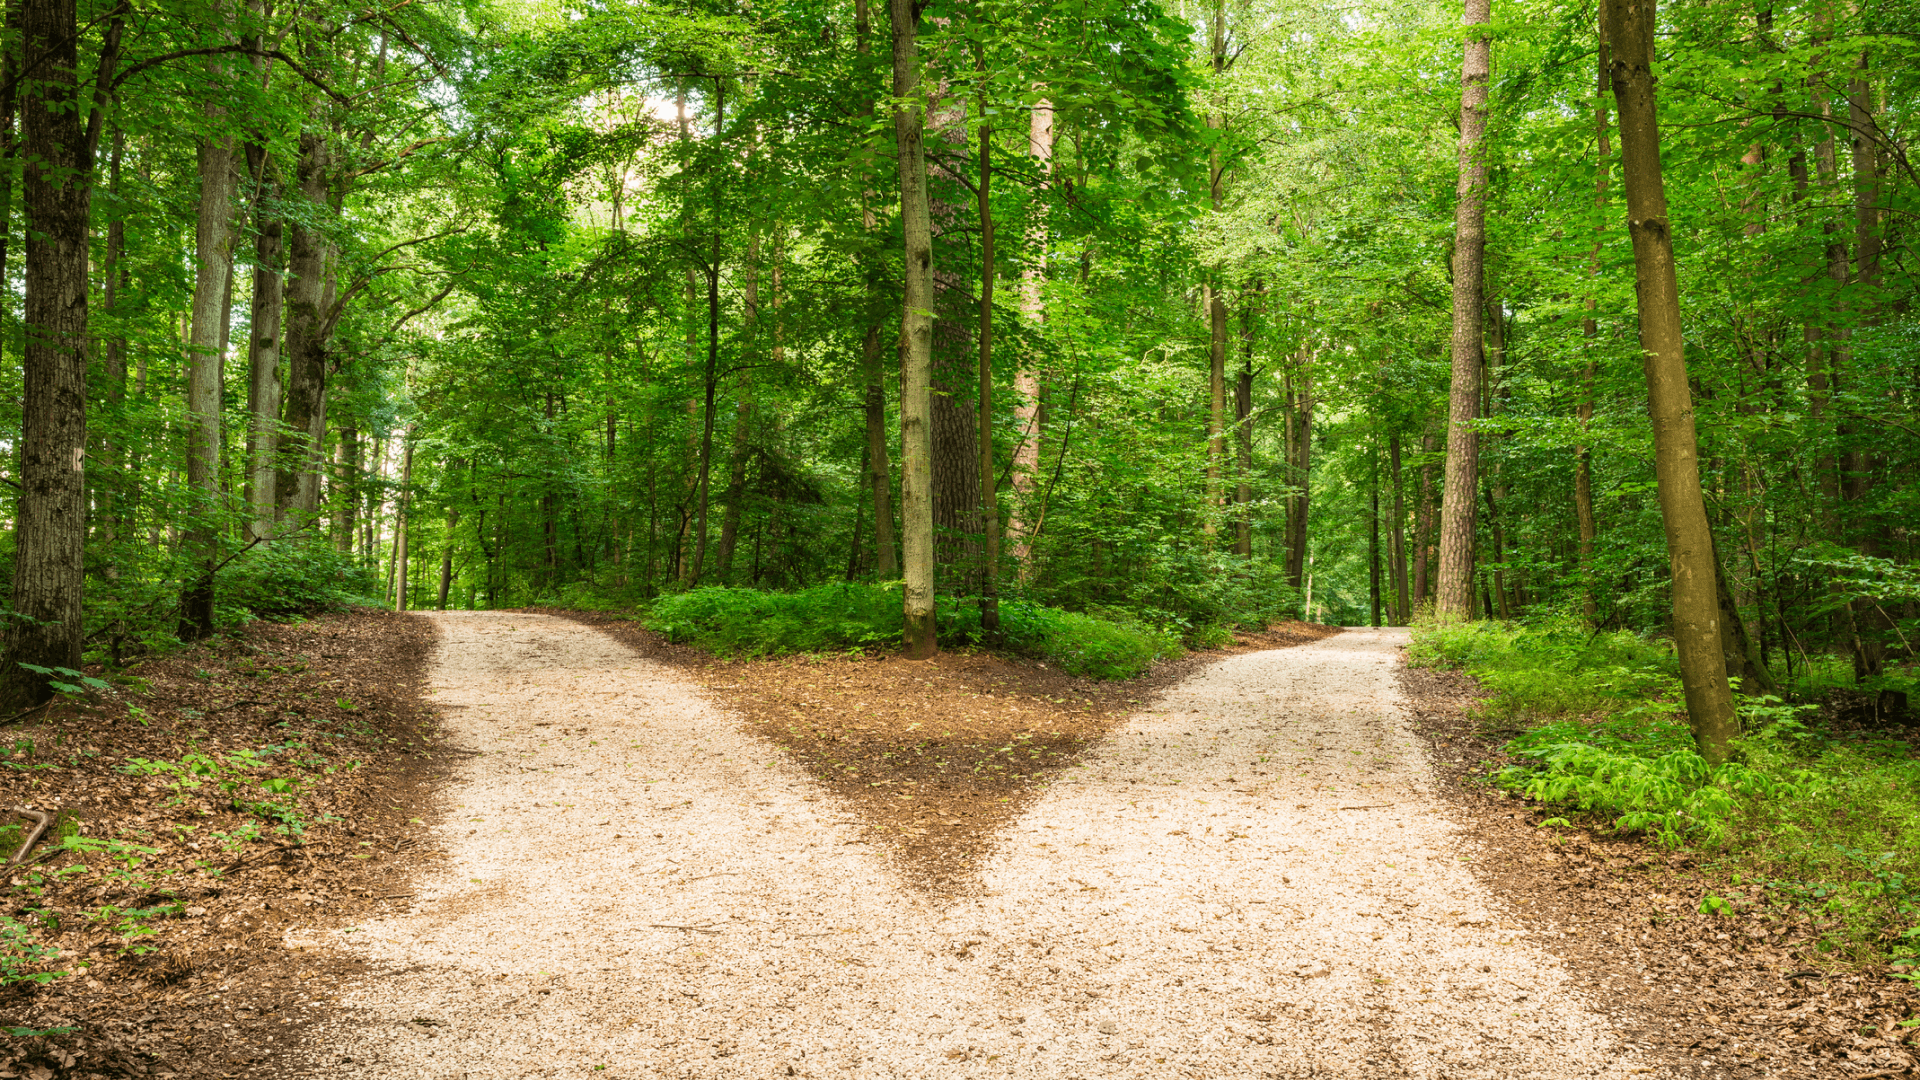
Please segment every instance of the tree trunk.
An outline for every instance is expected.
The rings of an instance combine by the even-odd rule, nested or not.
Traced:
[[[394,559],[397,569],[395,576],[394,611],[408,611],[409,560],[411,483],[415,446],[413,432],[410,428],[403,436],[402,468],[396,506],[395,539]]]
[[[985,545],[985,558],[981,576],[981,623],[983,633],[993,635],[1000,630],[997,592],[1000,552],[999,516],[992,430],[992,307],[995,276],[993,219],[991,213],[991,127],[987,124],[988,104],[984,94],[979,101],[981,121],[979,143],[978,213],[982,239],[982,258],[978,337],[978,400],[976,410],[978,420],[980,513]]]
[[[453,574],[454,539],[460,516],[457,504],[450,503],[447,509],[447,535],[443,545],[437,600],[437,609],[444,611],[447,607]]]
[[[0,697],[9,707],[35,705],[51,697],[46,676],[20,666],[78,668],[81,662],[85,524],[84,459],[86,443],[86,350],[89,246],[88,187],[91,170],[76,102],[77,18],[74,0],[24,0],[21,15],[23,64],[37,72],[21,97],[26,235],[22,419],[12,595],[5,660],[0,665]]]
[[[1225,434],[1226,418],[1226,386],[1227,312],[1217,272],[1210,272],[1202,285],[1202,302],[1206,310],[1209,326],[1209,393],[1206,508],[1203,528],[1208,538],[1214,535],[1225,500],[1224,477],[1229,462]],[[1217,81],[1226,69],[1225,0],[1215,0],[1209,18],[1209,48],[1212,72]],[[1209,204],[1214,215],[1222,212],[1224,171],[1217,141],[1208,154]],[[1225,127],[1225,116],[1215,113],[1206,117],[1207,126],[1217,131]]]
[[[894,122],[901,193],[904,267],[902,324],[899,344],[901,367],[902,519],[904,598],[904,635],[908,657],[928,659],[936,652],[934,596],[934,548],[931,450],[931,397],[933,278],[932,242],[924,143],[924,96],[916,47],[916,8],[912,0],[888,0],[891,17]]]
[[[1284,438],[1286,450],[1286,470],[1289,492],[1286,498],[1286,571],[1289,583],[1296,591],[1302,589],[1307,564],[1308,520],[1310,509],[1312,418],[1314,403],[1312,396],[1312,355],[1309,347],[1302,346],[1298,368],[1285,378]]]
[[[1410,624],[1412,607],[1409,591],[1401,444],[1398,433],[1389,436],[1389,447],[1392,493],[1391,526],[1389,533],[1390,557],[1395,604],[1395,624],[1402,625]]]
[[[1482,361],[1482,305],[1486,192],[1489,173],[1484,151],[1491,52],[1490,39],[1485,30],[1470,29],[1464,48],[1452,291],[1451,381],[1445,482],[1442,502],[1436,616],[1441,623],[1471,618],[1473,553],[1478,479],[1478,439],[1471,425],[1476,418],[1479,372]],[[1469,28],[1485,27],[1491,20],[1491,0],[1465,0],[1464,23]]]
[[[1610,168],[1609,126],[1607,104],[1610,56],[1603,26],[1600,34],[1595,107],[1596,160],[1595,183],[1595,237],[1589,260],[1589,277],[1597,282],[1601,272],[1600,253],[1605,224],[1606,195]],[[1592,563],[1597,534],[1591,488],[1590,449],[1583,441],[1574,446],[1574,498],[1577,527],[1583,615],[1590,622],[1595,619],[1597,610]],[[1582,322],[1588,356],[1582,375],[1580,400],[1575,410],[1580,432],[1588,431],[1594,411],[1593,388],[1597,367],[1598,332],[1597,297],[1590,292],[1586,300],[1588,317]]]
[[[1237,453],[1236,478],[1234,500],[1237,510],[1235,516],[1235,553],[1244,560],[1252,560],[1252,488],[1253,454],[1252,391],[1255,338],[1254,307],[1250,300],[1242,306],[1242,362],[1235,386],[1235,440]]]
[[[1028,232],[1029,259],[1022,271],[1022,312],[1037,335],[1046,321],[1045,287],[1047,262],[1050,248],[1045,199],[1050,187],[1054,136],[1053,111],[1050,102],[1042,98],[1031,109],[1028,143],[1040,180],[1034,199],[1034,216]],[[1042,434],[1039,379],[1033,370],[1023,366],[1015,375],[1015,416],[1019,439],[1013,453],[1012,484],[1015,495],[1007,526],[1021,582],[1030,576],[1031,544],[1027,525],[1021,516],[1032,496]]]
[[[278,443],[282,387],[280,372],[284,287],[281,265],[285,227],[277,207],[278,198],[266,147],[260,143],[248,143],[245,153],[254,187],[255,223],[255,252],[248,357],[249,381],[248,483],[247,500],[251,510],[249,530],[253,539],[271,538],[276,523]]]
[[[1880,220],[1881,166],[1872,132],[1877,128],[1873,87],[1867,77],[1870,54],[1862,51],[1857,63],[1857,74],[1848,86],[1849,118],[1854,195],[1855,230],[1853,276],[1847,291],[1858,294],[1849,305],[1860,328],[1878,325],[1881,252],[1884,244]],[[1841,494],[1845,502],[1851,543],[1863,556],[1878,557],[1886,555],[1882,541],[1885,529],[1868,506],[1876,472],[1880,471],[1880,458],[1857,443],[1843,457]],[[1852,636],[1853,667],[1856,681],[1872,680],[1884,675],[1889,641],[1898,631],[1882,604],[1869,597],[1849,600],[1849,612],[1854,628]]]
[[[712,457],[719,356],[719,289],[721,270],[721,238],[716,226],[709,245],[709,257],[706,267],[708,343],[704,374],[701,441],[700,445],[695,548],[691,582],[697,585],[703,573],[707,549]],[[721,142],[724,123],[723,101],[716,82],[713,142],[717,145]]]
[[[885,580],[899,574],[891,499],[891,471],[886,426],[885,389],[880,336],[881,328],[877,319],[868,323],[863,338],[863,371],[865,387],[866,462],[874,515],[875,577]],[[868,0],[855,0],[857,50],[862,57],[870,54],[870,9]],[[878,224],[871,190],[862,190],[862,228],[870,238],[876,233]],[[885,288],[879,268],[881,260],[875,258],[868,270],[868,294],[877,295]],[[869,100],[865,112],[870,119],[874,114],[874,104]]]
[[[1434,503],[1433,466],[1429,456],[1434,452],[1436,440],[1430,428],[1422,434],[1421,451],[1424,459],[1420,469],[1420,491],[1415,523],[1413,599],[1416,606],[1426,603],[1432,596],[1432,571],[1437,568],[1437,555],[1434,542],[1436,518]]]
[[[138,471],[124,460],[127,452],[122,433],[109,429],[102,444],[107,475],[95,483],[102,540],[107,548],[104,572],[111,579],[119,574],[117,543],[125,539],[131,520],[131,493]],[[130,286],[131,276],[125,257],[124,211],[119,202],[121,167],[125,142],[124,132],[115,128],[109,167],[109,194],[115,212],[109,222],[102,266],[102,306],[109,318],[118,316],[121,293]],[[106,402],[111,418],[120,418],[126,398],[128,342],[124,332],[117,331],[101,343],[102,364],[106,378]],[[0,200],[0,282],[5,280],[5,217],[9,216],[11,199],[11,170],[0,170],[10,174],[0,181],[7,188]],[[5,109],[5,144],[10,151],[12,142],[12,90],[0,94],[0,109]],[[6,77],[11,78],[13,55],[7,53]],[[4,327],[4,305],[0,305],[0,328]]]
[[[1613,49],[1610,72],[1618,112],[1624,180],[1636,272],[1636,297],[1654,437],[1659,496],[1671,565],[1674,635],[1691,726],[1702,756],[1715,766],[1728,759],[1731,739],[1738,733],[1719,637],[1715,558],[1701,489],[1692,406],[1685,366],[1676,273],[1663,184],[1652,64],[1655,8],[1652,0],[1603,0],[1606,36]]]
[[[234,159],[232,138],[202,141],[198,147],[199,200],[196,214],[195,278],[188,349],[186,452],[185,472],[191,507],[186,541],[194,576],[183,584],[178,634],[184,640],[197,640],[213,633],[214,581],[222,513],[220,484],[221,414],[224,358],[222,340],[230,317],[227,302],[233,252]],[[216,126],[225,121],[224,110],[209,109],[209,118]],[[224,72],[224,65],[214,64],[211,72],[217,80]]]
[[[307,527],[318,504],[317,466],[324,433],[326,374],[325,308],[327,269],[327,238],[314,219],[328,210],[329,149],[323,130],[307,130],[300,135],[295,182],[297,200],[305,205],[299,215],[289,215],[288,244],[288,275],[284,290],[285,324],[282,342],[287,364],[279,469],[274,483],[281,522],[280,531]],[[317,116],[307,122],[317,128]]]
[[[336,453],[336,464],[333,502],[335,547],[342,555],[352,554],[361,487],[359,479],[361,450],[358,429],[352,426],[343,426],[340,430]]]
[[[1377,628],[1382,626],[1383,591],[1382,587],[1378,451],[1377,445],[1370,448],[1371,465],[1369,481],[1370,506],[1369,510],[1368,571],[1371,626]]]
[[[743,327],[747,353],[737,377],[735,415],[731,435],[728,480],[717,560],[721,585],[730,585],[743,503],[753,405],[752,364],[758,359],[759,289],[759,264],[760,236],[756,233],[749,237],[745,267]]]

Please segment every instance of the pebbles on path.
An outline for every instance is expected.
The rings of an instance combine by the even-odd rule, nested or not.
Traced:
[[[1235,656],[1200,672],[1109,736],[1012,826],[984,873],[984,895],[951,900],[902,887],[884,852],[863,843],[844,808],[669,670],[576,623],[526,614],[437,615],[445,635],[433,682],[452,740],[473,755],[451,791],[439,835],[449,855],[409,912],[338,933],[328,945],[359,954],[382,973],[348,987],[307,1063],[316,1074],[377,1077],[1182,1077],[1621,1077],[1650,1071],[1568,987],[1560,964],[1508,925],[1462,864],[1460,839],[1427,788],[1428,767],[1398,718],[1392,632],[1355,631],[1304,647]]]

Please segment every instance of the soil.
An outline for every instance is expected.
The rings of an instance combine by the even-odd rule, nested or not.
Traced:
[[[1078,678],[1044,664],[971,651],[945,651],[926,663],[891,655],[718,660],[708,654],[672,643],[632,621],[584,612],[557,613],[607,632],[642,656],[676,665],[746,722],[747,730],[773,743],[855,809],[868,834],[889,844],[909,881],[938,892],[978,888],[977,870],[999,833],[1110,730],[1162,691],[1224,656],[1307,644],[1340,632],[1340,628],[1294,621],[1275,624],[1263,632],[1239,632],[1229,648],[1194,652],[1129,681],[1107,682]]]
[[[1486,784],[1485,777],[1507,763],[1501,751],[1505,735],[1485,731],[1472,712],[1487,695],[1464,673],[1401,666],[1398,677],[1412,707],[1414,728],[1427,740],[1441,790],[1479,846],[1472,865],[1482,881],[1526,919],[1594,1001],[1603,1004],[1623,1030],[1664,1059],[1702,1077],[1910,1077],[1915,1071],[1914,1019],[1920,1000],[1914,987],[1877,971],[1847,967],[1816,948],[1820,927],[1803,912],[1787,913],[1768,904],[1762,887],[1734,884],[1729,873],[1630,836],[1538,826],[1565,811],[1529,803]],[[1731,914],[1703,915],[1699,908],[1708,895],[1728,901]]]
[[[151,849],[129,873],[117,873],[106,854],[77,855],[48,842],[13,872],[6,916],[52,928],[42,937],[63,951],[49,969],[71,972],[42,986],[23,982],[0,991],[0,1016],[9,1027],[78,1029],[72,1033],[0,1042],[0,1076],[220,1077],[274,1075],[330,983],[357,970],[353,961],[312,948],[311,935],[404,902],[410,877],[434,858],[419,842],[441,770],[434,720],[420,692],[436,632],[420,617],[362,609],[295,624],[264,623],[115,673],[112,689],[58,705],[4,730],[12,749],[0,763],[0,805],[54,810],[86,839],[123,841]],[[220,758],[251,750],[269,761],[257,774],[298,781],[290,806],[299,825],[235,805],[267,796],[243,772],[194,777],[143,771],[140,762],[178,762],[192,753]],[[116,910],[163,910],[134,924],[150,932],[129,937]],[[251,823],[262,831],[259,840],[238,839]],[[223,792],[220,781],[238,776],[239,786]]]

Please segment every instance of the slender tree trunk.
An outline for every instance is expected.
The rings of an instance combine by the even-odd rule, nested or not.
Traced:
[[[121,433],[110,428],[102,442],[107,476],[93,486],[100,492],[98,514],[101,525],[101,536],[107,548],[104,572],[110,579],[119,577],[117,542],[125,540],[130,522],[131,493],[138,470],[125,460],[128,452]],[[118,317],[120,296],[130,283],[130,274],[126,266],[124,212],[120,202],[120,175],[125,143],[124,131],[114,128],[108,186],[113,215],[109,220],[102,264],[102,308],[109,318]],[[121,417],[127,393],[127,337],[117,328],[101,342],[102,364],[106,379],[106,402],[111,418]],[[5,280],[5,218],[10,216],[11,188],[10,170],[0,168],[7,191],[0,201],[0,282]],[[6,112],[4,138],[10,151],[12,138],[12,90],[0,94],[0,108]],[[0,303],[0,339],[5,337],[4,303]],[[8,52],[6,63],[12,65],[14,56]],[[11,78],[12,67],[8,66],[4,77]]]
[[[1421,450],[1424,460],[1420,470],[1419,504],[1416,513],[1413,595],[1416,606],[1426,603],[1432,596],[1432,571],[1438,567],[1434,531],[1437,519],[1434,503],[1433,465],[1427,455],[1431,455],[1435,449],[1436,440],[1430,428],[1421,438]]]
[[[1877,145],[1872,135],[1878,124],[1873,87],[1868,77],[1870,54],[1862,51],[1847,91],[1853,179],[1855,228],[1853,274],[1847,291],[1856,294],[1849,306],[1859,327],[1874,327],[1879,323],[1881,256],[1884,243],[1881,222],[1881,170]],[[1887,529],[1870,507],[1869,499],[1882,455],[1871,453],[1857,440],[1842,454],[1842,490],[1851,545],[1864,556],[1885,557]],[[1876,679],[1884,674],[1889,640],[1898,631],[1884,605],[1871,596],[1849,600],[1849,614],[1853,623],[1852,646],[1855,681]]]
[[[1235,493],[1235,553],[1244,560],[1252,560],[1252,493],[1253,451],[1252,392],[1255,339],[1254,307],[1250,299],[1242,306],[1242,360],[1235,387],[1235,439],[1237,454]]]
[[[219,520],[223,509],[220,490],[221,406],[224,358],[221,343],[229,320],[228,293],[233,253],[234,155],[231,137],[201,141],[198,147],[199,200],[196,219],[195,276],[188,355],[186,450],[186,481],[192,503],[186,540],[193,575],[183,586],[178,634],[184,641],[203,638],[213,633],[214,569],[218,558]],[[209,119],[217,126],[225,120],[224,110],[209,109]],[[224,73],[224,64],[211,66],[216,80]]]
[[[1403,493],[1402,460],[1400,437],[1397,433],[1389,436],[1389,449],[1392,489],[1391,525],[1389,534],[1396,625],[1405,625],[1411,622],[1411,599],[1409,595],[1408,562],[1405,527],[1405,510]]]
[[[249,142],[245,151],[254,188],[255,244],[250,331],[248,337],[249,394],[248,473],[247,501],[251,509],[250,531],[253,538],[268,539],[276,526],[278,439],[282,394],[280,371],[284,284],[281,266],[285,228],[278,210],[270,160],[264,144]]]
[[[340,430],[336,453],[336,465],[333,502],[334,522],[334,538],[336,550],[345,555],[351,556],[357,520],[357,513],[361,496],[360,469],[361,450],[358,429],[352,426],[343,426]]]
[[[1445,483],[1442,501],[1436,618],[1443,622],[1470,619],[1472,612],[1472,570],[1478,478],[1478,439],[1471,425],[1476,418],[1479,370],[1482,363],[1482,305],[1486,190],[1489,176],[1484,149],[1491,54],[1490,38],[1484,30],[1470,29],[1464,49],[1452,292],[1451,382]],[[1469,28],[1484,27],[1491,22],[1491,0],[1465,0],[1464,23]]]
[[[1202,302],[1206,310],[1209,326],[1209,402],[1207,458],[1207,508],[1203,531],[1210,537],[1214,535],[1225,500],[1224,477],[1229,463],[1225,434],[1226,418],[1226,389],[1227,313],[1218,273],[1213,271],[1202,284]],[[1217,81],[1227,67],[1224,0],[1215,0],[1209,18],[1209,46],[1212,71]],[[1217,141],[1209,155],[1209,206],[1217,215],[1223,211],[1224,168]],[[1225,128],[1225,117],[1217,113],[1207,116],[1207,126],[1216,130]]]
[[[1029,259],[1022,271],[1022,311],[1037,336],[1046,321],[1046,267],[1050,248],[1046,199],[1050,189],[1054,135],[1053,110],[1049,100],[1037,101],[1030,112],[1028,147],[1041,180],[1034,198],[1034,213],[1028,234]],[[1020,581],[1028,581],[1031,571],[1031,538],[1022,515],[1032,497],[1042,435],[1039,378],[1032,369],[1024,366],[1015,375],[1015,417],[1019,440],[1013,452],[1012,483],[1015,495],[1007,526]]]
[[[708,525],[719,350],[719,289],[721,270],[721,239],[717,227],[710,239],[706,276],[708,339],[704,378],[701,441],[700,445],[695,548],[691,581],[697,585],[703,573],[708,543]],[[723,128],[723,100],[716,85],[713,143],[720,144]]]
[[[1369,482],[1370,509],[1369,513],[1368,565],[1369,591],[1371,626],[1378,628],[1383,625],[1383,598],[1382,579],[1378,450],[1376,445],[1370,448],[1371,464]]]
[[[394,609],[398,611],[408,611],[409,562],[411,486],[415,447],[414,433],[410,428],[403,436],[402,467],[396,509],[394,558],[397,569],[395,576]]]
[[[737,379],[735,414],[731,436],[728,479],[717,561],[721,585],[732,585],[732,572],[742,511],[753,406],[752,362],[758,359],[759,307],[759,266],[760,236],[756,233],[749,238],[745,267],[743,328],[747,351],[746,362],[742,364]]]
[[[886,407],[880,324],[877,318],[867,324],[863,338],[863,370],[865,389],[866,460],[874,514],[875,577],[888,580],[899,575],[891,500],[891,470],[886,425]],[[871,52],[871,28],[869,0],[856,0],[857,50],[863,58]],[[871,190],[862,190],[862,228],[871,239],[879,227]],[[881,260],[875,257],[868,271],[868,295],[880,294],[885,288],[879,269]],[[865,107],[869,119],[874,115],[874,105],[870,100]]]
[[[20,665],[78,668],[81,662],[85,524],[86,368],[89,161],[76,99],[77,15],[74,0],[24,0],[21,17],[23,62],[36,72],[22,96],[26,247],[22,421],[11,607],[5,661],[0,663],[0,696],[11,706],[35,705],[51,696],[46,677]]]
[[[443,544],[437,600],[437,609],[446,611],[453,575],[454,539],[459,522],[460,515],[458,505],[450,503],[447,509],[447,535]]]
[[[1289,583],[1295,590],[1301,590],[1306,572],[1308,552],[1308,520],[1310,511],[1312,420],[1314,404],[1312,393],[1312,349],[1303,345],[1297,369],[1286,376],[1284,390],[1286,395],[1284,440],[1286,449],[1287,480],[1290,490],[1287,496],[1286,539],[1286,570]]]
[[[929,659],[936,651],[933,571],[934,551],[930,424],[931,396],[933,277],[932,243],[924,142],[926,104],[916,43],[915,6],[911,0],[889,0],[892,28],[894,119],[901,193],[904,252],[903,313],[900,337],[901,381],[902,509],[905,644],[909,658]]]
[[[977,405],[982,526],[986,548],[982,580],[980,607],[983,633],[998,634],[999,622],[997,591],[1001,542],[992,425],[992,307],[995,276],[993,219],[991,213],[991,128],[986,122],[988,103],[983,96],[978,103],[982,120],[979,135],[978,211],[982,236],[982,264],[979,314],[978,401]]]
[[[1659,497],[1671,563],[1674,635],[1691,726],[1702,756],[1715,765],[1728,759],[1731,739],[1738,733],[1719,637],[1716,573],[1711,534],[1702,496],[1690,391],[1686,375],[1676,273],[1659,157],[1660,146],[1652,64],[1655,14],[1653,0],[1603,0],[1606,36],[1613,49],[1610,72],[1619,118],[1624,183],[1636,268],[1636,296],[1654,436]]]
[[[327,240],[314,218],[328,211],[329,148],[316,111],[300,138],[295,180],[296,198],[304,205],[301,215],[292,215],[288,235],[288,274],[284,290],[284,333],[282,344],[287,365],[278,471],[274,489],[282,525],[280,529],[305,527],[318,504],[316,466],[321,447],[325,412]]]
[[[1597,608],[1593,574],[1593,558],[1597,532],[1591,488],[1591,452],[1584,440],[1574,446],[1574,497],[1581,581],[1583,616],[1590,622],[1596,618]],[[1610,54],[1603,27],[1600,36],[1595,108],[1596,161],[1595,180],[1595,237],[1589,258],[1589,277],[1597,282],[1601,272],[1600,258],[1610,166],[1610,127],[1607,107]],[[1578,426],[1583,435],[1589,428],[1594,411],[1593,389],[1597,366],[1598,332],[1597,297],[1590,292],[1585,301],[1588,313],[1583,325],[1588,357],[1582,373],[1581,398],[1575,409]]]

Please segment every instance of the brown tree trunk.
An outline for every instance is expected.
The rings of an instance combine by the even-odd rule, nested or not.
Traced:
[[[403,436],[403,460],[396,509],[394,562],[397,568],[395,574],[394,611],[408,611],[409,559],[409,525],[411,494],[411,483],[415,446],[414,433],[410,428]]]
[[[901,365],[902,517],[905,645],[908,657],[927,660],[936,652],[931,422],[933,263],[924,140],[924,95],[916,42],[916,7],[912,0],[888,0],[891,19],[894,124],[901,195],[903,240],[903,312],[899,345]]]
[[[1690,722],[1700,753],[1713,765],[1728,760],[1731,739],[1738,734],[1719,637],[1716,562],[1701,489],[1691,397],[1686,374],[1675,265],[1662,178],[1652,62],[1655,15],[1653,0],[1602,0],[1607,39],[1612,47],[1610,74],[1618,111],[1624,183],[1636,271],[1636,298],[1654,438],[1659,495],[1672,572],[1673,630]]]
[[[1254,308],[1250,296],[1242,309],[1242,360],[1235,387],[1235,439],[1237,455],[1234,501],[1237,508],[1235,516],[1235,552],[1240,558],[1250,560],[1252,555],[1252,488],[1253,452],[1252,393],[1254,349],[1255,343]]]
[[[1290,489],[1286,497],[1286,572],[1289,584],[1297,591],[1303,591],[1306,573],[1310,503],[1313,396],[1312,347],[1302,346],[1298,366],[1284,379],[1285,406],[1283,410],[1287,482]]]
[[[460,518],[458,505],[450,503],[447,510],[447,536],[443,546],[437,600],[437,608],[443,611],[447,608],[453,573],[454,539]]]
[[[985,558],[981,576],[981,621],[984,634],[998,634],[999,622],[997,590],[1001,541],[992,431],[992,307],[995,276],[993,219],[991,213],[991,127],[986,123],[988,104],[983,94],[979,102],[981,121],[979,136],[978,214],[982,238],[982,261],[979,309],[978,400],[976,408],[978,421],[980,512],[985,545]]]
[[[249,530],[254,539],[268,539],[276,525],[278,444],[282,388],[280,371],[284,284],[281,266],[285,228],[276,204],[278,198],[266,147],[259,143],[248,143],[246,156],[254,188],[255,245],[250,330],[248,337],[248,474],[247,500],[251,510]]]
[[[1419,498],[1415,522],[1413,599],[1416,606],[1424,604],[1432,597],[1432,573],[1437,564],[1434,530],[1436,523],[1436,510],[1434,503],[1433,467],[1430,458],[1421,464]],[[1437,440],[1430,429],[1421,437],[1421,450],[1423,457],[1433,454]]]
[[[1389,436],[1389,452],[1392,488],[1391,523],[1389,538],[1391,549],[1390,556],[1395,603],[1395,624],[1404,626],[1411,621],[1411,600],[1409,593],[1407,548],[1406,543],[1404,494],[1400,437],[1397,433]]]
[[[285,323],[282,343],[287,365],[278,474],[274,483],[281,522],[280,530],[306,527],[318,504],[317,466],[324,433],[326,374],[326,329],[327,239],[313,218],[327,211],[330,155],[324,130],[308,130],[300,135],[294,197],[305,206],[299,216],[292,215],[288,236],[288,275],[284,290]]]
[[[885,382],[882,364],[881,327],[877,321],[868,323],[863,336],[862,353],[865,390],[866,460],[874,520],[875,577],[889,580],[899,575],[891,496],[892,480],[886,426]],[[864,57],[870,50],[869,0],[856,0],[857,48]],[[870,191],[862,191],[862,227],[870,238],[879,227]],[[884,287],[878,271],[870,268],[868,282],[870,294],[882,292]],[[873,115],[873,103],[867,103],[867,114]]]
[[[942,169],[943,186],[929,192],[930,219],[936,243],[944,246],[947,260],[934,273],[935,308],[932,409],[932,461],[937,572],[942,587],[956,595],[971,595],[979,587],[982,559],[977,398],[977,356],[973,339],[974,306],[956,249],[963,250],[965,225],[957,202],[939,195],[965,187],[959,174]],[[966,115],[959,101],[951,99],[931,115],[935,136],[948,145],[951,159],[966,160]]]
[[[1019,440],[1014,451],[1012,481],[1015,497],[1006,527],[1022,582],[1030,576],[1031,546],[1028,528],[1021,515],[1032,496],[1042,434],[1039,378],[1033,370],[1023,366],[1015,375],[1015,417]],[[1045,298],[1046,266],[1050,248],[1045,199],[1050,186],[1054,137],[1053,108],[1044,98],[1034,105],[1030,115],[1028,147],[1042,181],[1035,195],[1035,213],[1028,235],[1029,259],[1022,272],[1022,312],[1036,332],[1044,326],[1046,314]]]
[[[753,409],[753,364],[759,357],[759,269],[760,236],[756,233],[749,237],[744,271],[743,318],[747,354],[736,379],[736,401],[729,457],[728,481],[717,558],[720,584],[730,586],[744,499],[744,489],[750,445],[749,438]]]
[[[361,487],[359,479],[361,449],[358,429],[350,425],[341,427],[336,448],[336,469],[333,484],[333,531],[336,550],[345,555],[352,555]]]
[[[1853,274],[1848,291],[1857,295],[1849,305],[1860,327],[1874,327],[1878,322],[1881,253],[1883,242],[1880,220],[1880,165],[1877,146],[1872,134],[1876,127],[1874,90],[1867,76],[1870,54],[1862,52],[1848,90],[1855,224]],[[1863,556],[1884,556],[1882,537],[1885,529],[1866,508],[1880,460],[1857,442],[1842,456],[1842,491],[1851,543]],[[1849,600],[1855,681],[1874,679],[1884,675],[1888,644],[1897,629],[1884,606],[1871,597]]]
[[[214,579],[222,512],[220,484],[221,409],[224,338],[229,316],[228,293],[233,254],[234,166],[233,141],[227,137],[198,144],[199,199],[196,218],[195,277],[188,351],[186,449],[185,474],[191,505],[186,541],[194,576],[183,584],[178,634],[184,640],[197,640],[213,633]],[[224,110],[209,109],[209,119],[217,126],[225,121]],[[224,64],[211,67],[216,80],[224,73]]]
[[[1593,558],[1597,531],[1592,497],[1590,448],[1583,441],[1574,446],[1574,498],[1577,529],[1583,616],[1590,622],[1596,618],[1597,608],[1593,577]],[[1595,182],[1596,234],[1589,258],[1589,277],[1597,281],[1601,272],[1601,237],[1605,228],[1605,208],[1610,166],[1610,128],[1607,105],[1610,55],[1603,28],[1600,37],[1595,107],[1596,161]],[[1597,317],[1597,297],[1590,293],[1585,301],[1588,314],[1582,325],[1589,355],[1582,374],[1581,398],[1576,407],[1576,421],[1583,435],[1589,428],[1594,410],[1593,389],[1597,366],[1598,330]]]
[[[21,17],[23,65],[36,71],[21,98],[26,229],[22,427],[11,607],[5,661],[0,663],[0,700],[13,707],[37,704],[51,697],[46,676],[20,666],[78,668],[82,658],[85,517],[86,373],[89,160],[76,102],[77,16],[74,0],[23,0]]]
[[[1452,292],[1451,382],[1445,482],[1441,513],[1436,618],[1442,622],[1466,620],[1472,616],[1472,571],[1478,477],[1478,440],[1472,425],[1477,413],[1479,370],[1482,363],[1482,302],[1486,195],[1488,171],[1484,150],[1491,51],[1488,33],[1471,29],[1464,48]],[[1464,24],[1470,28],[1486,26],[1491,20],[1491,0],[1465,0]]]
[[[1209,393],[1206,506],[1203,530],[1211,538],[1218,528],[1218,518],[1225,501],[1224,477],[1228,466],[1228,453],[1225,435],[1226,418],[1226,389],[1227,314],[1218,273],[1211,273],[1202,286],[1202,302],[1206,310],[1209,326]],[[1209,20],[1209,40],[1212,71],[1217,80],[1226,68],[1225,11],[1224,0],[1215,0]],[[1209,205],[1215,215],[1223,210],[1223,166],[1217,142],[1209,154]],[[1218,130],[1225,126],[1224,115],[1214,114],[1207,117],[1208,127]]]

